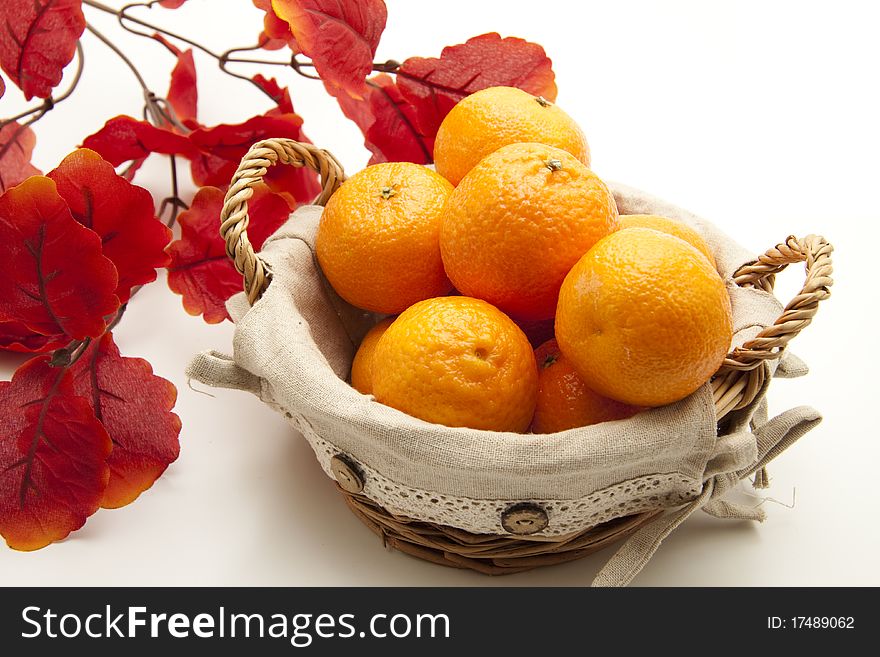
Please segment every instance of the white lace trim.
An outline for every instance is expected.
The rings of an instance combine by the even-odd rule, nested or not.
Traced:
[[[522,502],[536,502],[547,512],[549,520],[547,527],[534,535],[551,537],[571,534],[614,519],[649,510],[679,506],[699,497],[703,483],[677,473],[649,475],[618,483],[579,499],[567,500],[546,499],[538,500],[522,500],[504,499],[484,500],[455,496],[412,488],[389,480],[376,470],[347,455],[358,467],[365,483],[362,494],[394,514],[453,527],[479,534],[509,534],[501,525],[501,515],[510,505]],[[286,417],[289,423],[307,439],[327,477],[333,478],[329,460],[342,452],[330,442],[322,438],[303,415],[290,412],[274,403],[267,402]]]

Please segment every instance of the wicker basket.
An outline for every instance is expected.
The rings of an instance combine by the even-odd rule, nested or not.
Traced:
[[[547,520],[528,505],[508,510],[509,535],[477,534],[451,527],[395,515],[362,494],[363,484],[358,468],[344,458],[331,459],[331,468],[341,494],[354,514],[382,539],[383,544],[432,562],[492,574],[513,573],[577,559],[626,537],[665,511],[659,508],[612,520],[563,537],[530,536],[531,528]],[[711,382],[718,425],[722,427],[734,411],[750,406],[764,386],[769,373],[765,362],[781,358],[787,343],[810,323],[820,302],[828,297],[832,282],[831,245],[822,237],[811,235],[801,238],[790,237],[735,273],[734,282],[772,292],[775,275],[791,263],[805,262],[806,280],[802,289],[785,308],[776,322],[730,353]],[[255,144],[243,159],[227,193],[221,216],[220,233],[226,244],[226,251],[243,277],[248,303],[258,300],[271,281],[271,271],[249,243],[247,202],[269,167],[277,163],[314,169],[321,177],[323,189],[315,203],[323,206],[345,178],[341,166],[331,154],[314,146],[285,139],[270,139]],[[755,474],[755,484],[760,487],[766,476],[762,466]]]

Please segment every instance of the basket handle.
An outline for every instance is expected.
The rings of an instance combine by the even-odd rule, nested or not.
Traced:
[[[245,291],[250,305],[258,300],[268,285],[270,277],[268,266],[255,251],[248,238],[247,229],[250,220],[246,203],[253,194],[253,187],[262,181],[269,167],[279,162],[296,167],[309,167],[321,175],[322,191],[313,203],[323,206],[344,180],[345,176],[341,165],[330,153],[311,144],[284,138],[273,138],[258,142],[251,147],[238,166],[225,197],[220,219],[220,235],[225,240],[227,256],[232,260],[237,271],[243,275]]]
[[[800,292],[790,301],[774,324],[763,329],[755,338],[736,348],[726,358],[719,372],[754,370],[765,361],[779,358],[788,342],[810,324],[817,311],[819,302],[829,297],[833,271],[831,255],[833,247],[823,236],[809,235],[803,238],[789,236],[785,241],[768,250],[754,262],[743,266],[734,273],[733,280],[740,286],[757,287],[769,292],[773,290],[776,274],[792,263],[805,262],[806,280]]]

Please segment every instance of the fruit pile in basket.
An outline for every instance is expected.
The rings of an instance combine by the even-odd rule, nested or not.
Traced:
[[[696,391],[720,367],[732,340],[731,304],[709,247],[692,228],[667,218],[644,215],[619,216],[612,193],[590,167],[590,151],[582,130],[566,113],[546,100],[515,88],[493,87],[466,97],[453,108],[439,128],[434,148],[436,171],[409,162],[371,165],[346,181],[326,203],[315,246],[322,270],[337,293],[352,305],[388,316],[365,336],[352,364],[352,386],[385,404],[432,423],[489,430],[546,433],[628,417],[646,408],[670,404]]]

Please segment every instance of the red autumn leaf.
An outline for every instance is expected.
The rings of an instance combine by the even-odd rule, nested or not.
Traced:
[[[65,368],[53,368],[48,365],[49,356],[41,356],[30,360],[18,369],[10,382],[0,382],[0,532],[10,547],[20,550],[35,550],[62,539],[81,527],[99,507],[110,475],[107,461],[112,445],[106,430],[96,418],[86,399],[75,394],[70,373]]]
[[[76,44],[85,29],[85,19],[81,8],[82,0],[4,0],[0,5],[0,65],[14,83],[21,89],[28,100],[34,97],[47,98],[62,79],[63,69],[72,59],[76,49]]]
[[[171,73],[170,84],[166,99],[180,122],[186,124],[190,122],[195,123],[197,119],[198,93],[195,65],[192,49],[182,51],[160,34],[156,33],[152,37],[161,43],[178,59]]]
[[[181,238],[167,247],[173,261],[168,268],[168,284],[173,291],[181,295],[185,310],[192,315],[203,315],[206,322],[212,324],[221,322],[228,317],[225,305],[226,300],[242,289],[242,278],[226,255],[224,242],[219,234],[219,218],[225,192],[215,187],[203,187],[196,195],[189,210],[182,212],[178,219],[181,229]],[[290,211],[287,203],[282,197],[271,192],[265,185],[259,184],[254,189],[254,195],[248,203],[250,221],[247,236],[258,251],[265,240],[287,220]]]
[[[262,48],[269,50],[276,50],[288,45],[293,52],[299,52],[299,48],[287,22],[278,17],[273,8],[271,0],[253,0],[254,6],[266,12],[264,19],[264,28],[259,38],[259,42]]]
[[[84,140],[82,146],[95,151],[115,167],[125,162],[144,158],[152,153],[178,154],[190,157],[195,156],[196,152],[186,137],[163,128],[158,128],[144,121],[121,115],[108,120],[100,130]]]
[[[254,142],[269,136],[297,138],[301,137],[302,118],[294,114],[271,116],[262,115],[254,117],[241,124],[223,124],[212,127],[207,127],[194,131],[190,135],[190,141],[201,151],[236,164]],[[217,182],[194,175],[194,179],[199,185],[226,184],[230,177],[224,174],[222,180]],[[208,177],[214,172],[207,172]]]
[[[364,80],[370,72],[378,43],[386,24],[387,10],[383,0],[272,0],[272,6],[277,16],[287,22],[302,53],[311,58],[316,70],[334,97],[342,90],[360,99],[365,92]]]
[[[45,336],[34,333],[21,323],[14,321],[0,322],[0,350],[35,353],[45,353],[64,346],[69,342],[69,338],[63,335]]]
[[[187,0],[160,0],[159,5],[165,8],[171,9],[175,9],[181,7]]]
[[[228,185],[241,159],[252,145],[260,140],[272,137],[285,137],[301,141],[308,141],[302,131],[302,118],[294,113],[282,114],[270,114],[254,117],[243,123],[232,125],[225,124],[193,131],[188,137],[201,154],[192,159],[192,179],[200,186],[224,186]],[[311,201],[320,191],[317,175],[309,169],[279,165],[271,168],[265,177],[265,182],[272,190],[286,195],[294,204]]]
[[[118,508],[132,502],[154,482],[179,455],[179,435],[181,424],[179,417],[172,412],[177,396],[176,388],[168,381],[153,374],[150,364],[143,359],[122,357],[109,332],[89,347],[71,368],[74,391],[88,400],[94,414],[108,432],[113,444],[108,461],[110,476],[101,504],[105,508]]]
[[[26,125],[21,125],[15,122],[11,122],[0,128],[0,195],[11,187],[18,184],[30,176],[40,174],[39,170],[31,164],[30,160],[36,141],[36,137],[33,131]]]
[[[381,73],[368,80],[366,96],[361,100],[352,98],[346,95],[339,95],[337,99],[345,115],[359,126],[365,137],[365,145],[373,154],[369,164],[390,161],[409,161],[419,163],[432,163],[433,136],[423,135],[416,126],[415,109],[404,100],[398,87],[390,76]]]
[[[276,103],[276,107],[266,113],[268,115],[276,115],[290,113],[294,112],[289,90],[280,86],[275,78],[266,78],[261,74],[257,74],[252,78],[253,82],[271,98]]]
[[[557,93],[551,61],[541,46],[515,37],[502,38],[495,32],[471,38],[464,44],[444,48],[439,58],[427,58],[415,57],[407,59],[397,71],[397,84],[404,98],[415,108],[418,128],[424,135],[435,135],[443,119],[452,107],[465,96],[482,89],[494,86],[513,86],[554,101]]]
[[[5,93],[6,88],[5,84],[5,80],[0,75],[0,98],[2,98]]]
[[[56,182],[58,192],[68,205],[73,216],[78,222],[97,233],[101,237],[103,254],[113,262],[118,272],[118,284],[116,293],[122,303],[127,302],[132,287],[156,280],[156,268],[167,266],[169,259],[164,250],[171,238],[171,231],[155,217],[152,196],[144,189],[132,184],[116,174],[112,166],[92,150],[80,149],[67,156],[55,170],[46,175]]]
[[[47,336],[68,336],[72,339],[100,336],[106,326],[105,318],[120,306],[116,294],[117,274],[113,263],[102,255],[100,239],[96,233],[84,227],[75,220],[52,180],[41,176],[34,176],[0,196],[0,262],[3,269],[0,278],[0,322],[17,322],[32,332]]]
[[[146,156],[130,161],[128,165],[119,173],[123,178],[129,182],[132,182],[137,172],[143,165],[147,158]]]

